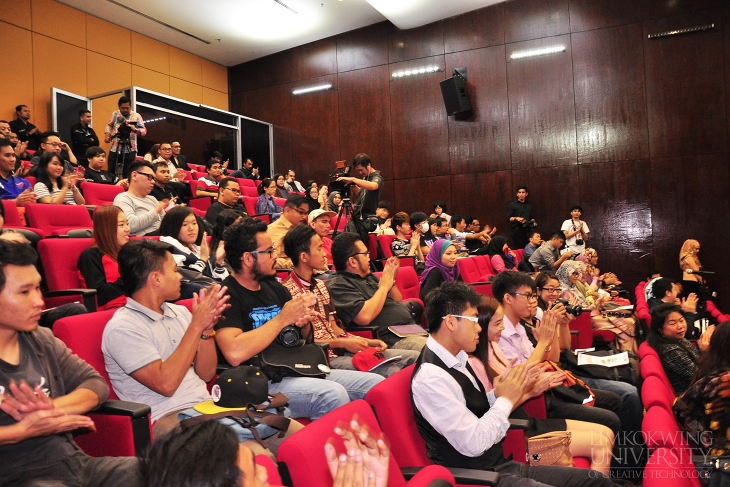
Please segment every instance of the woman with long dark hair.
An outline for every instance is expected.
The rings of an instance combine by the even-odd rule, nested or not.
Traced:
[[[689,386],[698,368],[698,364],[701,354],[709,348],[711,336],[715,330],[714,326],[709,327],[697,342],[698,348],[685,338],[689,326],[685,318],[685,314],[681,307],[674,304],[668,303],[659,305],[653,310],[651,327],[647,340],[648,344],[657,351],[666,374],[674,390],[676,396],[683,394]]]
[[[286,199],[288,197],[289,193],[285,186],[286,180],[284,175],[280,173],[277,173],[272,177],[276,184],[277,193],[275,197],[282,198]]]
[[[276,221],[280,216],[283,211],[282,207],[276,203],[273,198],[277,196],[277,188],[275,180],[266,177],[258,188],[259,196],[256,205],[256,214],[269,214],[272,222]]]
[[[509,247],[506,236],[493,236],[486,248],[486,253],[490,256],[490,260],[493,270],[497,273],[505,271],[517,271],[516,255]]]
[[[71,173],[64,176],[64,163],[58,154],[52,153],[42,155],[38,164],[37,175],[37,181],[34,187],[34,191],[37,203],[81,205],[85,204],[85,200],[77,186],[78,182],[83,180],[83,176],[76,173]]]
[[[130,228],[124,212],[118,207],[111,205],[103,205],[96,208],[93,217],[93,241],[91,247],[83,251],[79,257],[77,264],[82,282],[86,288],[97,290],[97,304],[100,309],[118,308],[126,304],[126,298],[117,263],[117,256],[121,247],[129,241]]]

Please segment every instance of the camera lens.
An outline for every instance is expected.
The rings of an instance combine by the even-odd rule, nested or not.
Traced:
[[[278,338],[281,344],[287,347],[292,347],[296,346],[301,338],[298,328],[292,325],[288,325],[283,329],[281,331]]]

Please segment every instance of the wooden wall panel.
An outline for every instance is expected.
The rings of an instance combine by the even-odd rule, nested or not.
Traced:
[[[170,94],[170,77],[164,74],[142,67],[132,64],[132,84],[153,91],[164,94]]]
[[[291,114],[292,107],[291,96],[291,87],[285,84],[247,92],[243,95],[243,105],[239,105],[234,97],[232,110],[274,125],[274,159],[276,168],[285,170],[292,165],[292,136],[291,129],[292,125]],[[262,175],[269,175],[269,169],[259,166]]]
[[[516,192],[512,190],[512,171],[495,171],[473,174],[451,175],[452,204],[449,208],[450,215],[466,214],[479,219],[483,229],[486,224],[497,228],[497,234],[511,237],[511,230],[505,218],[508,203],[514,199]]]
[[[722,44],[723,37],[722,30],[716,29],[703,32],[652,39],[645,38],[648,34],[689,27],[709,23],[720,17],[720,12],[708,11],[697,15],[646,22],[643,28],[646,65],[646,81],[649,139],[652,157],[667,157],[715,152],[727,150],[727,134],[726,117],[718,107],[725,107],[723,52],[716,47]]]
[[[292,81],[318,77],[336,73],[337,69],[336,42],[334,36],[293,48],[291,51]]]
[[[202,59],[198,56],[171,46],[169,48],[170,76],[198,85],[202,85]]]
[[[640,5],[643,19],[653,19],[691,13],[712,8],[716,8],[727,7],[727,2],[724,0],[675,0],[671,1],[661,0],[640,0]]]
[[[228,94],[217,91],[203,86],[202,89],[202,104],[213,107],[228,111],[229,109]]]
[[[35,118],[33,83],[28,81],[33,79],[33,65],[30,61],[33,57],[32,33],[29,31],[0,21],[0,45],[5,46],[6,52],[11,53],[13,58],[29,60],[25,67],[26,72],[22,75],[11,75],[3,76],[2,87],[0,91],[0,118],[10,121],[15,118],[15,105],[24,104],[31,109],[31,122],[37,125]]]
[[[352,31],[336,36],[337,52],[337,66],[340,73],[379,65],[388,64],[388,22],[382,22],[364,28]]]
[[[391,141],[390,94],[390,74],[387,66],[374,67],[338,74],[339,98],[339,141],[340,151],[339,158],[350,162],[356,154],[363,152],[371,156],[373,166],[380,171],[384,179],[393,179],[393,155]]]
[[[386,182],[386,186],[392,184],[396,196],[390,201],[393,203],[394,211],[404,211],[410,214],[415,211],[422,211],[429,215],[435,201],[451,193],[450,184],[450,178],[447,176],[440,176],[436,177],[422,177],[396,180],[391,182]],[[447,207],[451,208],[451,202],[449,197],[446,200]]]
[[[510,130],[513,168],[529,169],[534,167],[555,166],[573,164],[577,162],[576,148],[575,113],[571,59],[570,36],[561,36],[507,45],[506,50],[507,60],[513,52],[563,44],[567,47],[565,52],[544,56],[514,60],[507,64],[510,113]]]
[[[32,27],[35,32],[54,39],[86,49],[86,14],[80,11],[62,4],[53,0],[32,0]]]
[[[435,22],[421,27],[405,30],[400,30],[391,24],[388,33],[388,57],[390,64],[414,59],[430,57],[444,54],[444,43],[443,22]]]
[[[332,90],[323,91],[291,96],[291,118],[292,136],[296,143],[292,145],[292,159],[289,167],[277,166],[277,171],[283,171],[291,168],[299,173],[306,174],[308,179],[324,180],[329,173],[334,169],[335,163],[339,158],[339,150],[337,80],[336,76],[331,75],[290,84],[292,90],[299,88],[302,83],[313,85],[330,83],[334,86]]]
[[[133,64],[165,74],[170,75],[170,65],[169,46],[165,44],[137,33],[131,31],[132,61]]]
[[[426,175],[444,175],[449,173],[448,132],[446,116],[439,84],[443,77],[441,72],[394,79],[390,84],[392,137],[394,168],[394,178],[399,179],[422,177]],[[434,57],[390,65],[391,72],[426,65],[436,65],[444,68],[444,56]]]
[[[228,71],[226,67],[212,62],[205,59],[201,59],[202,63],[202,86],[224,93],[228,93]]]
[[[509,43],[570,33],[568,0],[556,0],[552,1],[536,0],[512,0],[504,3],[505,21],[505,42]]]
[[[87,49],[116,59],[130,63],[131,61],[131,34],[129,30],[88,14],[86,16],[86,45]]]
[[[646,108],[644,101],[645,87],[644,79],[641,24],[631,25],[572,34],[578,160],[582,163],[648,158],[648,130]],[[600,125],[595,122],[601,120]]]
[[[652,222],[650,192],[651,188],[651,166],[648,160],[611,162],[602,164],[584,164],[580,166],[578,183],[580,188],[579,201],[584,210],[582,217],[591,230],[588,241],[588,246],[599,250],[599,266],[603,271],[614,270],[624,282],[639,282],[654,265],[652,243]]]
[[[485,171],[505,170],[510,169],[510,147],[509,110],[504,48],[500,46],[471,50],[446,55],[446,73],[451,73],[453,68],[468,67],[467,93],[469,94],[472,112],[448,117],[451,174],[458,174]]]
[[[641,21],[641,14],[640,3],[635,0],[570,0],[570,22],[571,32],[577,32],[627,24]]]
[[[512,171],[512,190],[510,199],[504,201],[503,205],[505,216],[507,206],[510,201],[516,200],[517,186],[526,185],[529,189],[527,201],[532,205],[534,218],[538,224],[538,228],[544,236],[559,230],[562,222],[570,217],[569,209],[571,205],[579,203],[580,196],[579,192],[578,165]]]
[[[30,30],[32,25],[31,4],[31,0],[0,0],[0,20],[19,27]]]
[[[291,82],[291,51],[287,50],[230,68],[231,83],[229,89],[232,92],[241,92],[254,90],[265,87]]]
[[[445,53],[449,53],[498,45],[504,43],[504,29],[503,16],[504,2],[443,20],[444,36],[444,47]]]
[[[89,68],[87,71],[87,90],[90,95],[103,93],[124,87],[129,87],[132,83],[131,64],[108,56],[96,53],[91,51],[87,51],[87,65]]]
[[[170,77],[170,96],[171,96],[195,103],[202,103],[202,86],[198,84],[193,83],[173,77]]]

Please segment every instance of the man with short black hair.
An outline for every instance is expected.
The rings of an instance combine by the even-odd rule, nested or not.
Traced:
[[[315,314],[316,297],[309,293],[304,293],[293,298],[283,286],[275,280],[277,254],[271,238],[267,234],[266,224],[261,219],[245,217],[241,222],[230,227],[224,235],[226,257],[233,271],[222,283],[228,287],[231,308],[226,311],[225,318],[216,325],[216,342],[225,361],[234,367],[246,363],[273,343],[285,327],[293,325],[300,329],[301,336],[311,336],[310,323]],[[384,379],[376,374],[333,369],[325,379],[287,376],[277,383],[269,382],[269,393],[281,392],[288,397],[292,416],[316,419],[351,400],[363,398],[369,389]]]
[[[0,120],[0,138],[9,139],[12,132],[12,131],[9,124],[6,120]]]
[[[158,153],[158,157],[153,162],[153,164],[162,162],[167,165],[169,173],[169,179],[165,184],[170,187],[177,197],[186,201],[193,197],[193,192],[189,184],[182,182],[186,175],[183,171],[176,167],[172,160],[172,151],[171,144],[167,142],[163,142],[159,144]]]
[[[529,259],[529,262],[533,267],[536,272],[547,271],[556,271],[562,263],[574,256],[570,250],[566,250],[561,256],[559,250],[563,245],[565,238],[561,232],[556,232],[552,235],[550,240],[545,242],[535,250]]]
[[[588,239],[590,231],[587,224],[580,219],[583,212],[581,205],[573,205],[570,209],[571,219],[565,220],[560,228],[566,239],[565,244],[567,249],[571,251],[575,255],[579,255],[586,251],[585,241]]]
[[[129,168],[130,174],[128,191],[117,195],[114,200],[113,204],[121,208],[128,220],[131,235],[138,236],[155,234],[159,229],[164,213],[164,209],[168,204],[164,201],[159,201],[149,194],[154,186],[155,174],[151,164],[146,161],[134,161]]]
[[[305,189],[302,186],[296,179],[296,175],[294,170],[290,169],[287,172],[285,179],[285,186],[286,190],[290,192],[305,193]]]
[[[393,325],[413,324],[414,320],[409,308],[402,304],[402,296],[395,282],[395,278],[400,265],[398,258],[392,257],[386,261],[381,279],[371,273],[369,251],[357,233],[343,232],[334,237],[332,248],[333,263],[337,272],[325,282],[329,290],[339,318],[347,326],[361,326],[374,325],[378,327],[378,337],[392,349],[420,350],[426,342],[424,336],[409,336],[401,339],[388,328]]]
[[[206,196],[213,197],[218,197],[218,190],[220,181],[223,176],[223,170],[220,162],[214,159],[209,159],[206,165],[207,176],[200,178],[196,181],[196,197]],[[199,183],[200,181],[205,185],[202,189]]]
[[[346,231],[357,231],[362,238],[366,238],[367,231],[373,231],[377,228],[374,224],[369,229],[367,221],[368,217],[374,216],[378,207],[378,203],[382,192],[384,181],[379,171],[373,168],[371,158],[366,154],[360,153],[355,156],[352,164],[354,171],[359,177],[345,176],[338,177],[336,181],[342,181],[349,184],[353,207],[353,213],[351,219],[346,227]]]
[[[172,155],[170,159],[177,168],[185,170],[189,170],[186,156],[181,154],[181,145],[179,141],[174,141],[170,143],[171,147],[171,151]]]
[[[230,175],[235,178],[240,178],[256,180],[261,179],[258,168],[254,166],[253,161],[248,157],[244,162],[242,168],[235,171]]]
[[[180,196],[175,189],[170,183],[170,176],[169,167],[167,163],[163,161],[152,164],[155,177],[154,185],[149,195],[153,197],[158,201],[168,204],[174,198],[179,199]]]
[[[16,134],[21,142],[27,142],[28,144],[27,149],[33,150],[37,150],[39,146],[39,139],[40,131],[36,126],[29,122],[30,116],[30,110],[27,105],[22,104],[15,107],[16,119],[9,123],[10,130]]]
[[[446,218],[440,217],[435,217],[435,223],[436,227],[434,235],[437,239],[445,239],[449,233],[449,222]]]
[[[218,188],[217,200],[208,208],[204,219],[213,227],[215,226],[217,217],[221,212],[227,209],[233,210],[239,213],[243,216],[247,215],[245,207],[239,201],[241,190],[238,182],[235,178],[227,177],[220,180]]]
[[[391,203],[385,200],[378,201],[378,205],[375,214],[378,220],[378,224],[375,230],[376,235],[395,235],[395,232],[392,226],[392,220],[391,216],[393,211]]]
[[[287,256],[284,249],[283,240],[284,236],[292,227],[307,223],[309,211],[309,204],[305,196],[293,194],[288,196],[281,216],[274,222],[268,226],[267,233],[274,244],[278,257],[276,261],[276,267],[280,269],[292,269],[292,264],[291,259]]]
[[[309,226],[301,225],[291,229],[284,238],[284,247],[292,261],[294,267],[289,276],[283,283],[293,297],[310,291],[317,297],[316,309],[319,314],[311,317],[315,342],[329,343],[329,358],[330,366],[337,369],[360,370],[353,363],[353,358],[359,352],[374,348],[382,357],[375,357],[384,362],[371,371],[384,377],[388,377],[414,362],[418,357],[418,352],[411,350],[389,350],[386,343],[377,339],[366,339],[348,333],[343,330],[332,305],[330,295],[325,283],[314,276],[315,271],[328,271],[327,262],[320,236]]]
[[[430,336],[419,358],[411,380],[411,394],[416,424],[421,435],[426,442],[429,458],[435,463],[449,467],[493,470],[500,475],[499,483],[500,487],[582,486],[612,486],[611,481],[598,472],[582,469],[548,466],[533,467],[505,459],[501,443],[509,427],[509,416],[529,382],[525,366],[508,366],[505,373],[494,378],[494,389],[486,393],[485,387],[477,378],[468,361],[468,354],[474,352],[479,339],[478,305],[482,297],[470,287],[460,282],[447,282],[430,294],[427,309]]]
[[[113,174],[103,168],[106,161],[106,153],[103,148],[96,146],[92,146],[87,149],[83,157],[87,161],[86,168],[84,172],[84,179],[91,182],[101,184],[114,184],[122,187],[126,190],[129,186],[127,179],[119,179]]]
[[[534,272],[535,270],[533,266],[529,261],[530,258],[539,247],[544,243],[539,232],[533,229],[528,231],[528,244],[524,247],[523,256],[519,265],[519,270],[526,272]]]
[[[131,171],[130,167],[137,154],[137,142],[138,134],[143,137],[147,132],[142,117],[131,109],[131,99],[125,95],[118,99],[118,109],[113,112],[110,120],[105,127],[105,143],[112,143],[109,158],[109,167],[114,171],[118,178],[128,178]]]
[[[85,414],[107,400],[109,391],[104,379],[88,364],[75,355],[47,328],[37,327],[45,303],[40,289],[41,277],[35,267],[37,255],[30,245],[0,240],[0,365],[0,459],[0,475],[3,485],[45,485],[132,486],[141,485],[138,458],[93,458],[83,453],[72,441],[70,433],[76,430],[93,429],[95,424]]]
[[[512,237],[514,248],[524,248],[527,243],[527,231],[531,228],[536,225],[533,218],[531,205],[525,201],[528,195],[528,189],[525,185],[517,187],[517,200],[509,203],[507,211],[507,221],[511,224],[513,231]]]
[[[40,135],[40,149],[31,159],[31,174],[35,175],[41,156],[47,154],[57,154],[64,163],[64,168],[66,173],[70,173],[76,171],[79,166],[78,160],[67,144],[61,140],[57,132],[48,131]]]
[[[14,176],[12,172],[15,166],[16,160],[12,145],[9,139],[0,139],[0,199],[14,201],[16,205],[22,207],[29,203],[34,203],[36,199],[32,186],[28,180],[24,178]]]
[[[99,139],[94,130],[90,125],[92,120],[91,112],[87,109],[79,110],[79,123],[71,126],[70,130],[72,145],[72,151],[81,165],[87,167],[86,160],[87,162],[86,153],[89,148],[99,146]]]

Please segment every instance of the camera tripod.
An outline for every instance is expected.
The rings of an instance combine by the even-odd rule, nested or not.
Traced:
[[[351,201],[349,197],[342,198],[343,199],[337,215],[336,217],[336,221],[332,236],[332,240],[336,237],[339,232],[339,224],[344,213],[345,217],[351,218],[353,213],[352,205]]]

